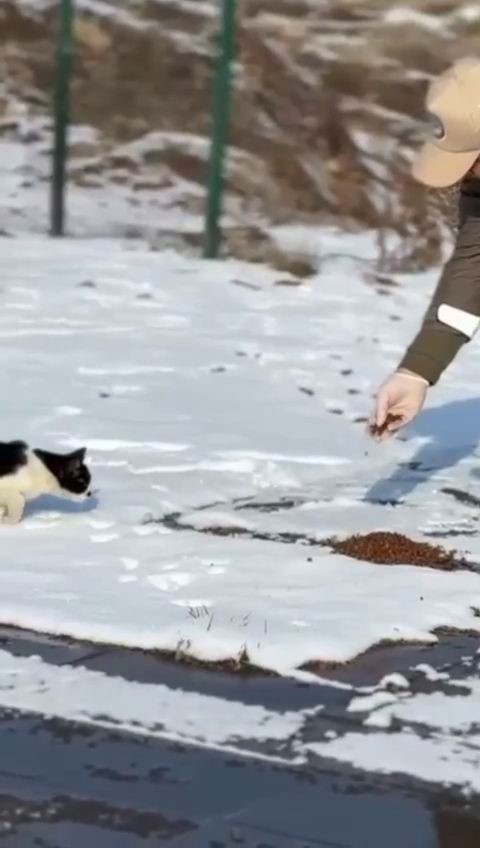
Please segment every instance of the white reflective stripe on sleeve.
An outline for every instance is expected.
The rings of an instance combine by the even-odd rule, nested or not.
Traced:
[[[402,377],[413,381],[420,382],[430,387],[429,381],[421,376],[404,370],[400,368],[395,372]]]
[[[440,322],[460,332],[470,339],[475,335],[480,325],[480,317],[469,312],[445,304],[441,304],[438,309],[437,316]]]

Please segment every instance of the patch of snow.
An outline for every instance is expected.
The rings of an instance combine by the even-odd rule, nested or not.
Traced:
[[[396,697],[379,692],[369,697],[354,697],[348,708],[350,712],[370,712],[363,722],[369,733],[349,733],[328,743],[315,743],[307,747],[312,753],[342,761],[370,771],[408,774],[427,781],[458,786],[469,792],[480,790],[480,779],[478,771],[478,760],[480,749],[480,737],[478,733],[478,707],[480,688],[478,676],[448,682],[457,688],[455,694],[437,691],[429,693],[403,693]],[[425,666],[417,666],[415,670],[425,670],[430,680],[435,682],[446,677]],[[384,734],[382,730],[392,727],[394,721],[396,729],[400,724],[401,730]]]
[[[351,713],[372,711],[385,706],[390,705],[397,702],[397,696],[386,692],[375,692],[374,694],[360,697],[353,699],[350,703],[348,709]]]
[[[123,731],[219,749],[281,762],[300,762],[302,757],[301,753],[288,755],[286,743],[293,743],[313,710],[276,712],[259,705],[251,705],[156,684],[138,683],[79,667],[49,665],[37,657],[17,657],[0,650],[0,704],[5,707]],[[279,751],[270,755],[258,753],[259,744],[267,745],[270,749]]]
[[[143,136],[116,148],[116,155],[124,155],[136,158],[142,158],[152,154],[172,150],[176,153],[182,153],[194,156],[206,162],[210,152],[210,142],[207,137],[190,133],[157,130],[149,132]],[[236,147],[229,146],[227,166],[254,165],[265,171],[265,167],[258,158]]]
[[[180,235],[186,233],[200,234],[204,228],[203,209],[204,188],[196,183],[179,177],[165,166],[161,171],[153,164],[153,170],[143,169],[141,191],[136,182],[136,175],[121,167],[123,156],[135,163],[145,151],[155,151],[157,143],[162,151],[176,142],[176,150],[199,157],[201,161],[206,159],[209,143],[200,137],[187,134],[151,133],[131,144],[118,146],[109,156],[93,155],[86,149],[87,156],[72,155],[68,164],[69,178],[66,229],[70,235],[99,237],[118,236],[148,238],[153,246],[159,234]],[[24,114],[25,106],[13,100],[7,119],[13,118],[19,126],[0,138],[0,179],[2,186],[0,201],[0,227],[12,233],[46,233],[49,225],[48,188],[51,166],[49,129],[46,119]],[[259,179],[264,178],[264,167],[255,159],[233,148],[227,163],[229,169],[240,168]],[[73,155],[80,152],[82,145],[100,147],[98,136],[87,127],[74,125],[69,129]],[[224,221],[226,226],[244,219],[239,201],[229,195],[226,199]],[[25,145],[20,138],[38,137]]]
[[[97,144],[100,140],[100,134],[98,130],[88,125],[72,124],[69,128],[69,142],[72,144]]]
[[[428,738],[422,738],[412,733],[400,732],[378,732],[374,734],[349,733],[330,742],[310,744],[309,750],[318,756],[334,759],[371,772],[408,775],[432,783],[458,787],[468,792],[478,792],[480,788],[480,772],[478,768],[480,753],[480,735],[469,737],[468,744],[464,744],[461,739],[434,734]]]
[[[409,682],[405,676],[401,674],[397,673],[392,673],[383,677],[379,683],[379,688],[384,689],[390,687],[397,689],[401,689],[405,690],[410,688]]]
[[[127,25],[138,29],[143,28],[149,25],[140,18],[130,13],[125,9],[119,9],[117,5],[107,0],[76,0],[75,4],[78,11],[85,12],[90,12],[101,18],[110,17]],[[18,6],[23,9],[43,12],[51,9],[57,5],[56,0],[16,0]]]
[[[409,6],[397,6],[386,10],[383,14],[383,19],[386,23],[396,25],[409,24],[426,29],[436,31],[445,29],[445,22],[444,17],[421,12]]]
[[[436,682],[449,679],[449,674],[446,672],[440,672],[435,669],[427,664],[419,664],[411,670],[419,672],[425,676],[428,681],[432,682]]]
[[[458,681],[458,690],[453,697],[442,692],[422,693],[413,694],[393,704],[385,705],[384,714],[388,714],[390,719],[395,719],[412,724],[425,724],[443,731],[453,731],[457,733],[472,732],[476,728],[478,720],[478,700],[480,693],[480,686],[476,678]]]
[[[455,17],[464,21],[467,23],[474,23],[480,20],[480,9],[477,4],[468,4],[462,6],[453,13]]]
[[[55,5],[55,0],[17,0],[17,4],[20,8],[31,9],[37,11],[43,11],[49,9]]]

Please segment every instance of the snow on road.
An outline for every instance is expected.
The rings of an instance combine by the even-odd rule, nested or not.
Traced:
[[[468,793],[479,793],[480,779],[478,767],[480,752],[480,736],[478,730],[478,708],[480,689],[478,678],[478,660],[477,656],[475,674],[459,681],[445,673],[447,691],[434,691],[427,693],[414,693],[408,689],[394,695],[379,691],[372,696],[354,697],[348,710],[357,714],[364,710],[361,727],[336,738],[311,744],[306,747],[313,754],[352,764],[365,770],[390,774],[395,773],[419,778],[429,783],[438,783],[461,788]]]
[[[0,702],[2,707],[60,718],[77,723],[106,727],[111,729],[231,752],[244,756],[252,756],[282,763],[299,763],[305,760],[297,741],[308,718],[316,710],[270,710],[263,706],[180,689],[157,683],[140,683],[75,666],[56,666],[43,661],[38,657],[16,657],[0,649]]]

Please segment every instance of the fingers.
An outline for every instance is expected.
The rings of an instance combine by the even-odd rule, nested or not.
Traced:
[[[389,413],[389,407],[390,401],[388,393],[385,389],[381,388],[376,398],[375,405],[369,417],[367,428],[368,435],[372,438],[379,440],[385,432]]]
[[[384,426],[388,415],[390,398],[386,391],[381,389],[378,395],[376,403],[375,418],[375,424],[378,429],[382,429]]]
[[[389,420],[387,419],[386,425],[378,437],[379,441],[385,441],[394,436],[399,431],[408,424],[411,419],[404,415],[391,415]]]
[[[409,419],[405,416],[401,414],[394,414],[389,410],[381,428],[374,423],[369,425],[369,435],[377,441],[384,441],[389,438],[408,423]]]
[[[421,410],[425,401],[428,387],[427,383],[420,378],[413,379],[413,375],[394,372],[385,382],[379,390],[374,409],[370,418],[368,427],[370,436],[378,441],[384,441],[394,435],[401,429],[411,422]]]

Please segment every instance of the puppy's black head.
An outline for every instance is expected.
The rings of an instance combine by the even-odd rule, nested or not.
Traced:
[[[90,471],[85,463],[86,453],[86,448],[82,448],[62,457],[57,468],[57,475],[60,486],[67,494],[87,497],[91,495],[90,489],[91,479]]]
[[[91,480],[91,474],[85,462],[86,454],[86,448],[82,448],[67,454],[61,454],[35,449],[34,453],[56,480],[60,492],[75,499],[83,499],[92,495],[90,488]]]

